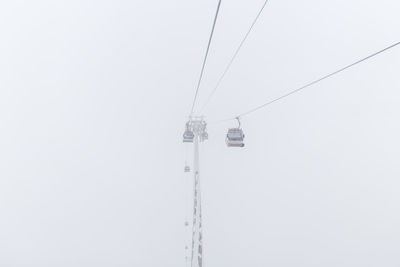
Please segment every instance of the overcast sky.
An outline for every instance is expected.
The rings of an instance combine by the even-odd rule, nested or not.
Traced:
[[[191,145],[182,145],[182,135],[193,97],[217,1],[75,0],[0,1],[0,267],[7,267],[101,267],[105,266],[184,267],[185,219],[189,203],[190,177],[183,173],[184,160],[191,164]],[[205,267],[227,266],[232,267],[312,267],[394,267],[400,266],[400,137],[400,46],[354,68],[244,118],[241,123],[246,135],[245,148],[227,148],[223,140],[228,128],[236,125],[234,121],[208,125],[210,140],[201,145],[201,176],[202,182]],[[208,122],[234,116],[274,98],[400,40],[399,0],[335,0],[271,0],[205,112]],[[265,0],[260,0],[223,0],[198,101],[200,108]]]

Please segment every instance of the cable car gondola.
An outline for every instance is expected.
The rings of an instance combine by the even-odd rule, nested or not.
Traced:
[[[186,125],[186,129],[183,135],[183,142],[186,143],[193,143],[194,138],[194,134],[192,130],[191,132],[188,122]]]
[[[240,123],[239,118],[235,118],[238,120],[239,126],[236,128],[232,128],[228,129],[228,132],[226,136],[226,143],[228,147],[244,147],[244,138],[245,136],[240,126]]]
[[[193,143],[194,137],[194,135],[192,131],[188,130],[186,130],[183,135],[183,142]]]
[[[190,166],[186,165],[184,168],[184,172],[190,172]]]

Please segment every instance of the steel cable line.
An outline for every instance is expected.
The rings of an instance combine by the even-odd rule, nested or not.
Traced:
[[[222,0],[219,0],[216,12],[213,23],[211,32],[208,43],[205,56],[203,62],[201,70],[200,75],[197,86],[194,98],[191,110],[190,115],[193,115],[193,113],[199,90],[205,67],[209,51],[213,35],[219,12],[220,7],[221,3]]]
[[[363,62],[384,52],[397,46],[400,45],[400,42],[397,42],[383,49],[357,61],[342,68],[322,77],[307,84],[301,87],[291,91],[281,96],[267,102],[261,105],[240,114],[231,118],[226,119],[213,122],[211,123],[217,123],[232,120],[234,120],[241,117],[246,116],[263,108],[287,97],[298,92],[324,80],[329,78],[350,68]]]
[[[256,23],[261,15],[265,7],[269,0],[266,0],[262,6],[258,13],[247,32],[239,45],[236,50],[232,57],[221,76],[220,77],[216,85],[208,97],[205,103],[202,108],[200,113],[203,113],[207,105],[210,101],[227,73],[242,47],[244,43],[247,39]]]

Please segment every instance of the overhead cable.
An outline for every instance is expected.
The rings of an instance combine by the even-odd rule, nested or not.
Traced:
[[[209,103],[216,91],[219,87],[226,74],[227,74],[231,66],[238,54],[251,32],[254,26],[258,20],[264,9],[269,0],[266,0],[259,11],[257,15],[253,21],[250,27],[246,33],[229,62],[219,79],[216,85],[206,100],[206,101],[202,108],[200,113],[203,113],[208,103]]]
[[[198,93],[201,83],[205,67],[209,51],[211,43],[213,37],[214,31],[218,16],[221,3],[222,0],[219,0],[216,12],[213,23],[211,32],[208,43],[205,56],[203,62],[196,90],[194,98],[192,105],[190,114],[193,115],[195,104],[197,99]]]
[[[246,116],[279,101],[300,91],[318,83],[333,76],[342,72],[348,69],[365,61],[374,57],[395,47],[400,45],[400,41],[387,47],[372,54],[342,68],[311,82],[294,90],[290,91],[287,93],[281,96],[276,98],[256,107],[249,110],[233,117],[223,120],[218,121],[216,122],[220,122],[237,119],[235,118],[240,117]]]

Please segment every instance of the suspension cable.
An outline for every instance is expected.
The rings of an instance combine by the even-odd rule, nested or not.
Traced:
[[[342,68],[322,77],[307,84],[289,92],[281,96],[267,102],[254,108],[233,117],[217,121],[210,123],[217,123],[231,120],[235,120],[237,117],[241,117],[246,116],[250,114],[268,106],[283,99],[300,91],[318,83],[333,76],[342,72],[371,58],[376,56],[399,45],[400,45],[400,41],[389,46],[370,55],[357,61]]]
[[[190,115],[193,115],[193,113],[195,105],[197,99],[198,93],[201,83],[205,67],[209,51],[213,35],[219,12],[220,7],[221,3],[222,0],[219,0],[216,12],[213,23],[211,32],[208,43],[205,56],[203,62],[196,90],[194,98],[191,109]]]
[[[266,0],[262,6],[247,32],[237,48],[231,59],[220,77],[216,85],[206,100],[206,101],[202,108],[200,113],[203,113],[208,103],[209,103],[216,91],[219,87],[226,74],[227,74],[231,66],[238,54],[251,32],[254,26],[258,20],[262,13],[265,7],[269,0]]]

